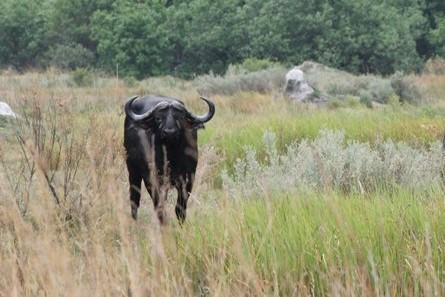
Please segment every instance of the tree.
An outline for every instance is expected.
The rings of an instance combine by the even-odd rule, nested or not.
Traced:
[[[122,74],[139,78],[142,78],[148,75],[158,75],[168,73],[172,58],[172,52],[167,33],[162,25],[165,21],[166,17],[166,9],[162,1],[150,0],[142,1],[118,0],[112,6],[111,11],[106,11],[100,10],[95,13],[92,20],[92,28],[93,38],[98,44],[97,51],[99,55],[100,63],[107,69],[112,70],[118,65]]]
[[[344,0],[332,2],[326,16],[332,20],[333,26],[327,32],[318,47],[316,55],[320,57],[320,61],[354,72],[365,73],[370,72],[374,73],[389,74],[397,70],[408,71],[417,70],[420,66],[421,60],[416,50],[416,40],[421,31],[415,31],[422,21],[421,16],[410,11],[404,11],[395,5],[391,5],[386,1],[373,1],[365,0],[349,1]]]
[[[386,1],[356,0],[320,1],[304,1],[282,0],[269,1],[251,0],[247,2],[251,21],[249,28],[252,56],[264,58],[274,58],[278,60],[298,64],[305,60],[312,59],[339,68],[354,72],[374,72],[388,74],[398,70],[414,70],[419,66],[420,60],[416,51],[416,41],[415,28],[420,16],[410,12],[403,13],[395,4],[391,5]]]
[[[331,24],[324,16],[325,5],[324,1],[315,1],[271,0],[266,1],[258,0],[247,0],[244,9],[246,19],[250,20],[248,24],[249,43],[245,45],[250,56],[261,58],[268,58],[284,62],[299,63],[307,59],[317,59],[314,50],[318,41],[325,33]]]
[[[35,66],[39,57],[45,50],[47,46],[47,37],[45,29],[45,18],[42,9],[43,0],[30,1],[28,0],[2,0],[0,4],[0,67],[12,66],[20,70]]]
[[[266,59],[287,64],[298,64],[306,60],[313,60],[353,72],[390,74],[397,70],[412,71],[420,69],[423,61],[434,55],[445,55],[445,2],[440,0],[206,0],[4,0],[0,2],[0,67],[11,65],[19,69],[30,67],[55,65],[65,68],[72,68],[88,66],[100,67],[111,72],[119,65],[120,73],[140,78],[150,75],[171,74],[188,77],[207,72],[224,73],[229,64],[240,63],[248,58]]]
[[[428,40],[431,46],[432,55],[439,55],[445,58],[445,2],[441,0],[426,0],[425,14],[426,14],[429,20],[430,24],[430,29],[428,33]]]
[[[246,21],[240,12],[244,1],[236,0],[193,0],[191,1],[175,1],[168,7],[168,20],[165,24],[165,31],[168,32],[170,41],[174,44],[174,52],[175,58],[173,68],[176,73],[183,74],[205,73],[211,71],[218,73],[222,73],[227,68],[228,64],[241,61],[243,56],[242,47],[247,42],[246,25]]]

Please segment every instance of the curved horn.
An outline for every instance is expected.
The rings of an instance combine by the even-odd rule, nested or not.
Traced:
[[[210,120],[211,120],[215,113],[215,105],[211,101],[206,98],[201,96],[200,98],[206,102],[209,108],[209,112],[207,114],[200,116],[196,116],[188,112],[188,115],[195,121],[200,123],[204,123],[209,121]]]
[[[166,102],[160,102],[142,114],[137,114],[132,111],[131,107],[132,103],[140,96],[134,96],[129,99],[125,106],[125,112],[127,116],[128,116],[135,121],[138,121],[143,120],[149,117],[154,110],[160,106],[166,104]]]

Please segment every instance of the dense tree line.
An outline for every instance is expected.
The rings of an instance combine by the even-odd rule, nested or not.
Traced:
[[[114,71],[118,67],[121,74],[140,78],[152,75],[169,74],[188,76],[212,71],[218,73],[224,72],[229,64],[238,63],[248,58],[268,59],[288,64],[295,64],[310,59],[352,72],[389,74],[395,71],[415,71],[421,68],[424,61],[430,57],[438,55],[445,56],[445,1],[439,0],[196,0],[1,0],[0,5],[0,67],[13,67],[19,70],[52,66],[69,69],[88,67]]]

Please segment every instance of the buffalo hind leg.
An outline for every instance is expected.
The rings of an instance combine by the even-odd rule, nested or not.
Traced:
[[[192,190],[193,182],[189,180],[188,179],[186,183],[181,183],[175,188],[177,188],[178,196],[177,203],[175,208],[175,212],[178,220],[180,224],[184,223],[184,222],[186,218],[186,212],[188,199],[190,194]]]
[[[140,204],[141,188],[142,177],[138,174],[131,170],[129,170],[130,195],[131,209],[131,214],[134,220],[136,220],[137,216],[138,208]]]

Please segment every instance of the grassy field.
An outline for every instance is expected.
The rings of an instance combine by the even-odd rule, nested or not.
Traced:
[[[445,76],[430,75],[415,77],[416,84],[425,92],[425,100],[416,106],[396,103],[373,109],[357,103],[324,106],[300,105],[286,102],[277,88],[261,93],[252,90],[229,95],[212,95],[217,107],[216,117],[200,133],[200,160],[195,188],[190,201],[187,223],[180,228],[174,216],[174,196],[169,197],[169,225],[160,227],[153,213],[151,201],[144,191],[139,221],[131,220],[127,178],[122,141],[125,98],[133,94],[158,93],[182,98],[197,114],[205,108],[198,98],[198,87],[191,81],[183,81],[168,77],[135,82],[93,76],[86,86],[75,85],[69,73],[50,72],[21,74],[3,73],[0,77],[0,95],[22,116],[19,122],[0,121],[0,296],[442,296],[445,292],[445,212],[444,161],[440,143],[445,130]]]

